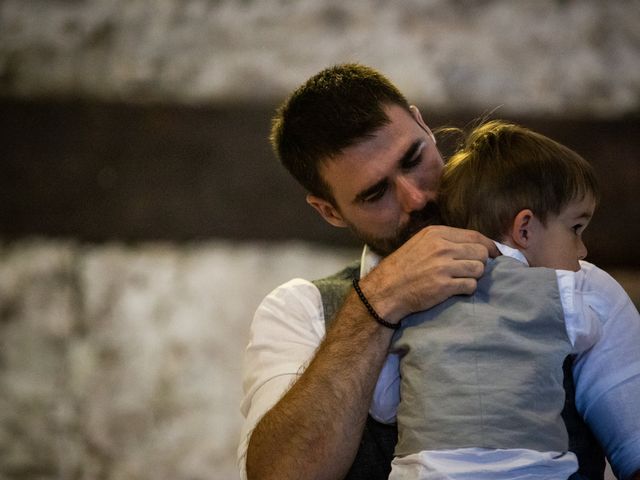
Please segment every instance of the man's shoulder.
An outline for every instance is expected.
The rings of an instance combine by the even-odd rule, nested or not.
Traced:
[[[324,285],[333,283],[350,282],[355,278],[359,278],[360,270],[360,261],[359,260],[350,263],[342,269],[328,276],[318,279],[312,281],[313,284],[318,285]]]
[[[320,293],[324,317],[327,324],[331,323],[335,315],[342,305],[354,278],[359,278],[360,270],[360,261],[355,261],[345,267],[336,273],[312,282]]]
[[[318,295],[318,289],[311,280],[300,278],[294,278],[281,284],[272,290],[264,297],[263,302],[270,302],[274,301],[281,302],[287,302],[293,299],[301,299],[310,297],[314,297]]]
[[[348,289],[354,276],[359,276],[359,261],[349,264],[333,274],[314,280],[310,280],[297,277],[279,285],[264,297],[258,308],[258,313],[266,310],[287,311],[287,310],[312,312],[320,310],[327,306],[327,302],[335,303],[335,297],[342,297]]]

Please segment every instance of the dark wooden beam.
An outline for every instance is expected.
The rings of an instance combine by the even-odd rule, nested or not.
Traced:
[[[9,241],[29,236],[70,237],[89,242],[162,240],[189,241],[217,238],[244,240],[282,240],[294,238],[335,245],[357,245],[348,233],[328,226],[304,203],[304,192],[274,159],[267,140],[273,105],[223,105],[207,107],[120,104],[91,102],[0,99],[0,236]],[[593,163],[602,181],[603,200],[586,235],[592,261],[605,265],[640,266],[640,249],[636,247],[640,232],[640,116],[614,120],[518,118],[508,118],[537,130],[577,150]],[[430,113],[428,107],[422,109],[430,125],[464,125],[476,116],[473,112]]]

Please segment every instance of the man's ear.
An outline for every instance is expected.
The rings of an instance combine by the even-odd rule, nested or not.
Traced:
[[[419,110],[415,105],[410,105],[410,109],[414,118],[419,125],[425,130],[432,140],[433,140],[434,144],[437,143],[434,135],[430,129],[424,121],[421,114]]]
[[[307,203],[313,207],[327,222],[336,227],[340,227],[343,228],[348,226],[337,209],[333,204],[326,200],[311,194],[307,194],[306,199]]]
[[[514,219],[508,236],[515,246],[517,248],[524,250],[526,250],[530,243],[531,239],[532,230],[534,226],[535,217],[533,213],[530,209],[524,209],[517,214]]]

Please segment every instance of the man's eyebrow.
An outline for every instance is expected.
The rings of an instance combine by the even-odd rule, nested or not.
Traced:
[[[399,162],[400,165],[403,165],[413,160],[426,144],[425,140],[415,140],[410,146],[401,158]]]
[[[411,162],[427,143],[423,140],[415,140],[400,158],[398,163],[401,167],[409,162]],[[365,201],[370,196],[376,193],[387,184],[388,180],[386,177],[371,186],[358,193],[354,198],[353,203],[359,203]]]

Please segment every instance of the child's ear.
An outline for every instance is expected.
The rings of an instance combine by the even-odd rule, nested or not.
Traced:
[[[513,243],[520,249],[526,250],[530,244],[533,224],[535,217],[533,213],[530,209],[523,209],[514,218],[509,235]]]

